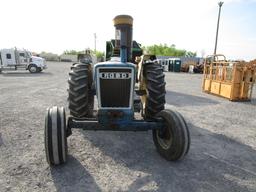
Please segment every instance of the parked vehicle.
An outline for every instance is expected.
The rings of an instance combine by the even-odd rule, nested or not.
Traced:
[[[132,63],[134,58],[133,53],[138,54],[136,51],[132,50],[132,40],[133,18],[128,15],[119,15],[114,18],[114,25],[117,33],[115,47],[113,47],[114,52],[109,51],[109,54],[115,58],[104,62],[98,63],[93,66],[90,59],[86,58],[71,66],[68,82],[69,86],[68,91],[68,102],[69,114],[67,121],[64,107],[53,106],[47,109],[45,120],[45,132],[44,136],[46,157],[47,161],[51,166],[63,164],[68,160],[67,154],[68,150],[67,137],[71,135],[73,129],[116,131],[152,131],[153,140],[157,150],[161,156],[170,161],[176,161],[185,157],[189,150],[190,142],[190,137],[188,125],[181,114],[173,110],[165,109],[165,76],[163,72],[162,66],[157,63],[155,55],[143,55],[136,58],[136,64]],[[96,96],[98,105],[97,110],[94,110],[94,97]],[[130,145],[137,145],[134,142]],[[137,114],[140,117],[136,118]]]
[[[28,51],[24,49],[21,49],[14,48],[10,49],[1,49],[0,52],[0,72],[2,72],[4,70],[16,70],[19,68],[27,70],[31,71],[29,72],[31,73],[37,73],[42,71],[42,70],[47,68],[46,64],[45,59],[44,59],[40,57],[34,56]]]

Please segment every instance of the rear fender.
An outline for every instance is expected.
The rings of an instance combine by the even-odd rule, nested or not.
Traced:
[[[156,58],[156,56],[154,55],[143,55],[141,56],[136,58],[137,63],[138,61],[137,69],[138,73],[137,74],[137,79],[139,82],[143,82],[143,66],[148,63],[151,62],[149,63],[155,62]]]
[[[154,55],[143,55],[141,56],[136,58],[137,62],[138,62],[137,69],[138,70],[137,77],[139,91],[147,93],[146,92],[146,78],[145,78],[143,73],[144,69],[144,66],[148,63],[150,63],[155,62],[156,58],[156,56]],[[141,95],[140,97],[143,107],[144,108],[145,108],[146,102],[146,93],[145,95]]]

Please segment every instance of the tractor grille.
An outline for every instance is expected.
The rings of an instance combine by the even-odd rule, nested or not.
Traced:
[[[122,108],[128,108],[130,105],[131,89],[132,77],[133,79],[132,73],[132,69],[124,68],[117,68],[119,69],[113,68],[100,68],[99,71],[99,85],[100,97],[101,107]]]

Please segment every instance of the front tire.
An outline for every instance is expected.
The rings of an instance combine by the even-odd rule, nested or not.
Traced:
[[[65,111],[63,107],[59,108],[55,106],[48,109],[47,112],[45,119],[45,146],[46,158],[49,165],[59,165],[65,163],[67,159],[67,148],[66,124]]]
[[[188,153],[190,145],[190,136],[188,127],[184,119],[181,114],[175,111],[169,110],[164,110],[159,113],[158,113],[157,117],[161,118],[163,120],[164,124],[164,128],[160,130],[159,129],[153,130],[153,140],[159,154],[169,161],[176,161],[181,159]]]
[[[29,65],[28,69],[30,73],[37,73],[38,71],[38,67],[34,64],[30,64],[32,65]]]
[[[68,91],[69,95],[68,97],[70,114],[75,117],[79,118],[88,117],[92,117],[93,115],[94,100],[94,96],[93,94],[89,94],[89,90],[91,89],[92,83],[92,73],[90,64],[84,64],[78,63],[73,65],[72,64],[71,71],[69,74],[69,78],[68,83],[69,83],[69,87]]]

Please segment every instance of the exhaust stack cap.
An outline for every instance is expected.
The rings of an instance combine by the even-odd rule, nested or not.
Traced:
[[[127,15],[120,15],[116,16],[113,20],[114,24],[114,26],[121,25],[131,25],[132,27],[133,23],[133,18],[131,16]]]

